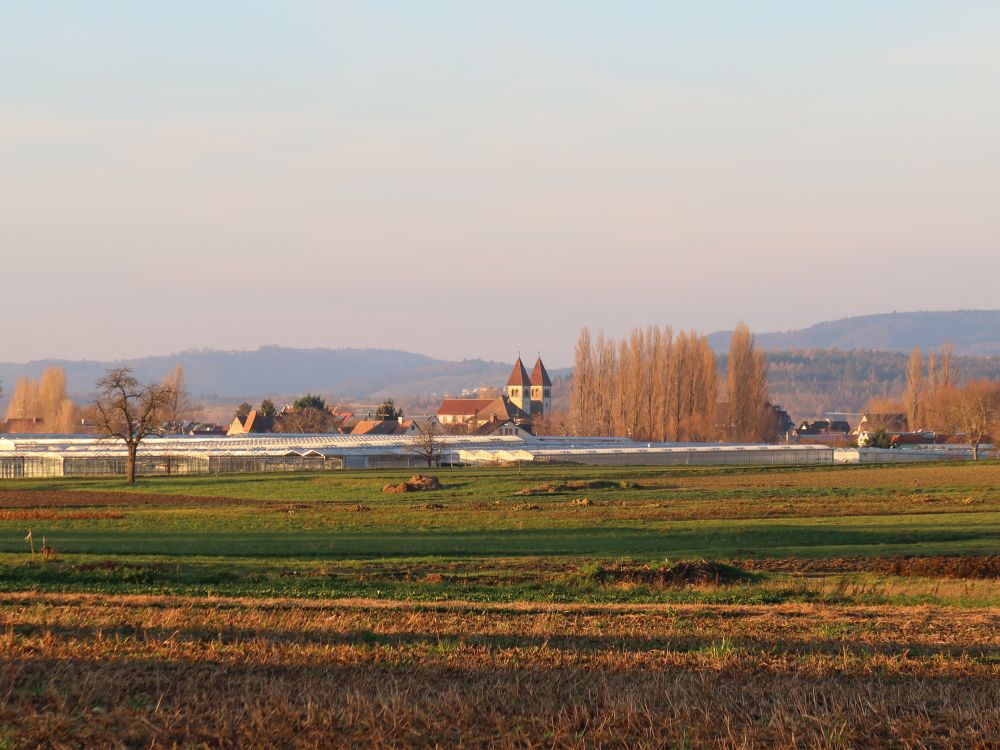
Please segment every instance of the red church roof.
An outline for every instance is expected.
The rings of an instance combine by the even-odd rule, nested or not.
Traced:
[[[437,412],[437,416],[473,416],[492,405],[496,399],[472,399],[454,398],[450,399],[446,398],[442,402],[440,407]]]
[[[520,357],[519,355],[513,367],[510,377],[507,382],[507,386],[522,386],[527,387],[530,383],[529,377]]]
[[[551,381],[547,372],[539,356],[536,362],[530,378],[530,384],[533,386],[551,386]]]

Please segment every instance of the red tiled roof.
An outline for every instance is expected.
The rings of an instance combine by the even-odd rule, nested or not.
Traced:
[[[493,404],[496,399],[470,399],[454,398],[443,400],[437,412],[437,415],[457,416],[470,416],[474,415]]]
[[[536,362],[530,378],[530,384],[533,386],[551,386],[551,381],[547,372],[539,356]]]
[[[527,372],[519,355],[514,365],[510,376],[507,382],[507,386],[529,386],[530,382]]]
[[[391,435],[399,432],[401,426],[398,420],[367,420],[359,421],[352,430],[350,434],[355,435]]]

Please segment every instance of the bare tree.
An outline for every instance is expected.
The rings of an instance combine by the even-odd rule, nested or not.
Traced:
[[[62,403],[66,398],[66,382],[64,369],[60,367],[49,367],[43,372],[38,385],[39,415],[45,425],[45,430],[49,432],[62,432],[61,426],[57,424]]]
[[[651,326],[645,329],[636,329],[626,338],[616,341],[599,332],[592,343],[588,329],[583,330],[577,345],[570,404],[570,425],[575,434],[627,436],[639,441],[654,440],[708,439],[714,432],[713,414],[716,400],[716,358],[705,337],[693,332],[681,332],[675,340],[671,327]]]
[[[581,332],[576,346],[574,364],[572,391],[570,399],[570,420],[574,433],[578,435],[585,435],[590,424],[595,406],[594,394],[595,376],[593,360],[593,351],[589,329],[585,327]]]
[[[162,412],[170,402],[172,395],[169,387],[161,384],[140,384],[128,367],[111,369],[97,382],[98,396],[94,402],[98,431],[105,436],[119,438],[125,442],[128,454],[127,479],[130,484],[135,483],[135,469],[138,448],[143,439],[157,433],[157,428]]]
[[[6,417],[8,420],[15,419],[30,419],[37,418],[40,414],[40,407],[37,381],[23,377],[17,380],[8,405]]]
[[[921,400],[923,393],[923,362],[920,347],[915,347],[911,352],[906,371],[906,385],[903,398],[908,427],[911,432],[916,430],[919,426]]]
[[[66,396],[66,382],[64,370],[60,367],[48,367],[43,373],[39,381],[27,378],[20,378],[17,382],[8,407],[7,419],[17,418],[38,421],[27,428],[33,431],[40,431],[63,434],[75,432],[78,408],[76,404]]]
[[[289,409],[275,419],[273,428],[275,432],[290,434],[324,434],[333,431],[335,426],[333,417],[327,409],[313,406],[308,406]]]
[[[962,388],[953,390],[950,400],[953,425],[965,435],[972,447],[973,460],[978,460],[980,447],[993,430],[1000,428],[1000,382],[986,380],[971,381]]]
[[[439,462],[444,452],[445,443],[442,439],[442,434],[437,424],[430,420],[422,427],[420,432],[409,447],[409,452],[425,461],[429,469]]]
[[[953,364],[954,348],[950,342],[946,342],[941,348],[939,357],[938,374],[938,384],[942,387],[948,387],[955,384],[958,374]]]
[[[921,391],[918,409],[921,429],[946,430],[950,422],[948,410],[957,377],[953,363],[953,347],[949,344],[945,344],[939,353],[929,352],[927,356],[927,367],[926,386]]]
[[[162,412],[161,419],[173,428],[178,428],[182,422],[193,418],[202,408],[194,402],[188,390],[187,379],[182,365],[178,363],[170,373],[164,379],[162,385],[169,390],[169,399]]]
[[[756,350],[754,338],[745,323],[740,322],[731,337],[728,359],[728,386],[730,427],[733,439],[757,441],[767,437],[768,422],[767,403],[768,398],[767,383],[767,360],[763,353]]]

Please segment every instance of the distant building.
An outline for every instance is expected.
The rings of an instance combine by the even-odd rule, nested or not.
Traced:
[[[412,435],[421,432],[414,420],[392,419],[382,419],[378,420],[359,420],[349,434],[353,435]]]
[[[493,419],[510,420],[518,424],[530,425],[531,419],[530,415],[518,407],[509,396],[504,395],[493,399],[444,399],[436,415],[438,422],[445,427],[464,425],[474,429]]]
[[[529,411],[530,415],[540,417],[551,412],[551,402],[552,382],[539,356],[532,371],[530,382],[530,391],[531,407]]]
[[[252,410],[243,418],[236,416],[226,433],[228,436],[256,433],[265,433],[273,431],[275,420],[274,416],[268,416],[260,415],[256,410]]]
[[[333,420],[333,430],[344,433],[349,433],[350,431],[346,429],[348,425],[354,418],[354,414],[349,411],[339,411],[337,406],[328,410],[330,413]]]
[[[16,434],[45,433],[45,423],[42,418],[32,417],[25,417],[23,418],[12,418],[0,423],[0,431],[9,434]]]
[[[811,437],[829,435],[846,436],[851,433],[851,428],[847,421],[826,419],[814,419],[810,420],[805,420],[796,427],[794,433],[796,437]]]
[[[442,402],[436,414],[438,421],[445,426],[449,426],[481,421],[479,415],[490,407],[498,399],[452,398],[446,398]]]
[[[857,427],[851,434],[858,435],[879,430],[883,430],[890,433],[897,433],[906,432],[908,428],[907,419],[905,413],[873,413],[869,412],[862,415],[861,419]]]
[[[478,436],[515,436],[523,438],[529,437],[533,434],[523,426],[516,424],[511,418],[503,419],[495,416],[480,426],[471,433]]]
[[[165,422],[160,426],[164,434],[183,435],[223,435],[227,434],[227,428],[218,424],[197,422],[193,420],[186,420],[179,422]]]
[[[528,415],[535,417],[543,416],[547,412],[551,411],[551,392],[552,384],[548,374],[540,358],[537,359],[530,378],[519,355],[515,362],[505,388],[505,394],[514,405]]]
[[[475,429],[495,420],[504,421],[509,420],[528,434],[533,419],[541,417],[551,410],[551,398],[552,382],[539,356],[530,377],[518,355],[502,395],[496,398],[447,398],[443,400],[436,414],[438,421],[447,428],[462,425]]]

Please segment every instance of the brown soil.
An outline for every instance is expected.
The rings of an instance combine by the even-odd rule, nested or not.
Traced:
[[[709,560],[699,561],[680,561],[669,567],[653,568],[649,565],[641,565],[633,563],[616,563],[602,566],[593,576],[600,580],[658,586],[679,586],[701,584],[729,584],[743,580],[748,576],[741,568]]]
[[[162,564],[138,564],[109,560],[87,563],[82,563],[74,566],[76,570],[81,572],[98,571],[133,570],[150,570],[160,572],[167,570],[167,566]]]
[[[514,493],[518,496],[547,495],[591,489],[636,489],[638,486],[630,482],[621,482],[605,480],[580,480],[563,483],[547,483],[531,487],[524,488]]]
[[[194,507],[260,505],[259,501],[234,498],[208,497],[128,492],[78,491],[57,490],[0,490],[0,508],[115,507],[149,506]]]
[[[984,555],[980,556],[918,556],[877,558],[861,557],[814,559],[803,559],[799,558],[749,560],[735,562],[749,570],[784,573],[879,573],[888,575],[961,579],[1000,579],[1000,555]]]

